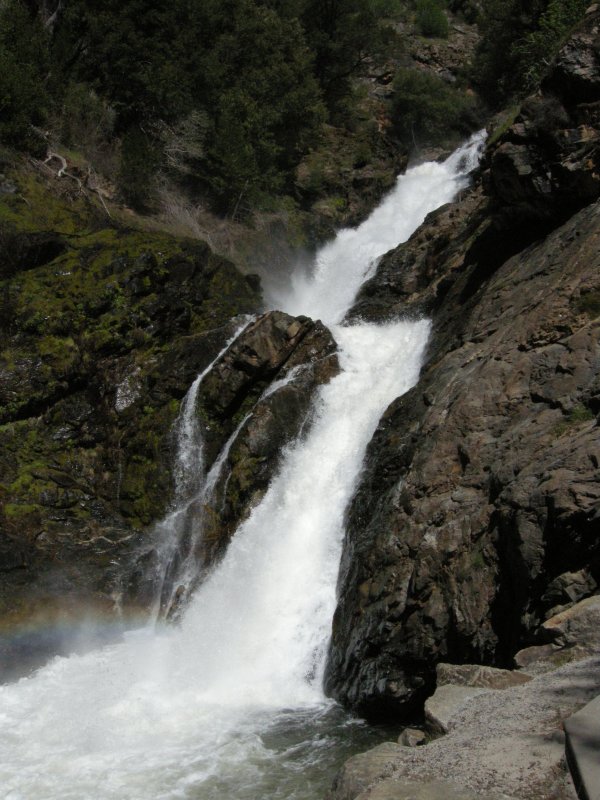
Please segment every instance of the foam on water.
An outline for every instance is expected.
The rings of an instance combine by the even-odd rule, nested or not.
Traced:
[[[170,628],[149,628],[128,634],[122,642],[86,654],[56,659],[30,678],[0,688],[0,785],[7,800],[165,800],[169,798],[200,798],[204,800],[307,800],[322,796],[323,788],[314,777],[343,754],[344,740],[352,739],[352,723],[338,713],[322,692],[322,678],[333,610],[345,511],[358,480],[365,449],[387,404],[416,383],[429,329],[428,321],[343,326],[339,323],[374,258],[412,232],[428,211],[448,200],[464,185],[467,165],[460,160],[475,158],[476,140],[444,165],[421,165],[407,175],[371,219],[355,232],[345,232],[321,254],[314,276],[298,281],[299,307],[286,298],[285,308],[326,318],[339,345],[341,373],[318,391],[306,435],[285,451],[279,471],[262,501],[237,531],[221,563],[196,592],[179,626]],[[363,266],[347,260],[360,250]]]

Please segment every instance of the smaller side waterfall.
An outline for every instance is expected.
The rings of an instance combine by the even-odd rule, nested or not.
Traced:
[[[190,557],[193,547],[195,535],[199,533],[199,526],[191,523],[189,512],[190,506],[197,500],[202,500],[206,493],[206,475],[202,432],[196,409],[198,393],[203,380],[248,326],[254,318],[250,316],[243,316],[239,324],[222,349],[204,370],[197,376],[181,403],[179,414],[174,425],[176,449],[174,464],[174,492],[173,509],[159,522],[154,526],[153,536],[154,566],[152,581],[155,588],[152,618],[156,619],[179,605],[181,592],[179,577]],[[190,583],[188,578],[184,583]]]
[[[202,434],[196,411],[198,392],[203,380],[252,321],[253,317],[245,316],[240,324],[222,349],[213,360],[196,378],[182,401],[179,414],[175,423],[176,451],[174,471],[175,491],[174,505],[179,506],[199,491],[203,480],[205,471]]]

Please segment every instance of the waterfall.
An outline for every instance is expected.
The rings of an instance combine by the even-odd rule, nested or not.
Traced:
[[[429,329],[428,321],[343,325],[342,320],[362,282],[371,273],[379,255],[410,235],[429,211],[453,198],[465,183],[476,160],[481,138],[475,138],[443,164],[424,164],[409,171],[373,215],[356,230],[343,231],[319,253],[313,272],[297,274],[291,292],[270,299],[285,310],[321,318],[330,325],[339,347],[341,373],[317,392],[309,434],[286,449],[281,465],[264,498],[236,533],[221,563],[197,590],[179,626],[129,632],[123,641],[85,654],[56,659],[29,678],[0,688],[0,783],[8,800],[162,800],[193,797],[202,800],[315,800],[323,794],[323,773],[329,774],[359,726],[336,709],[322,692],[322,676],[332,614],[345,511],[359,477],[365,449],[387,404],[416,383]],[[180,460],[182,495],[189,499],[188,464],[201,471],[198,449],[188,456],[183,449]],[[199,442],[184,407],[179,432],[181,442]]]
[[[480,132],[443,162],[427,162],[413,168],[398,177],[395,188],[359,227],[341,230],[334,239],[319,251],[313,264],[307,269],[300,268],[293,273],[290,286],[287,290],[266,286],[266,295],[271,305],[293,315],[304,314],[320,320],[329,325],[341,322],[362,283],[373,275],[379,258],[385,253],[407,239],[421,225],[428,213],[453,200],[461,189],[468,185],[469,175],[478,164],[485,139],[484,133]]]
[[[155,555],[155,561],[153,582],[156,587],[154,607],[151,611],[151,617],[155,619],[173,607],[176,592],[175,581],[185,571],[193,549],[195,530],[189,530],[188,510],[191,504],[205,494],[210,476],[205,475],[203,438],[196,410],[198,393],[203,380],[251,322],[253,317],[244,315],[220,352],[196,378],[183,399],[174,427],[176,446],[174,470],[174,506],[171,512],[154,526],[151,548]]]

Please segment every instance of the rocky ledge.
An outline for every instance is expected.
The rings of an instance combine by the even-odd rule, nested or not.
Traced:
[[[178,528],[180,536],[163,578],[162,551],[160,539],[150,550],[146,542],[128,579],[126,593],[129,603],[150,607],[157,589],[153,576],[158,573],[163,613],[169,616],[179,613],[190,594],[224,552],[237,527],[260,501],[279,465],[282,448],[306,431],[311,421],[309,413],[316,388],[329,381],[339,370],[336,344],[327,327],[306,317],[295,318],[278,311],[270,311],[251,321],[215,363],[200,385],[195,408],[203,443],[204,466],[207,476],[204,490],[186,499]],[[195,580],[177,585],[181,567],[189,559],[193,559]]]
[[[583,712],[577,711],[600,693],[600,598],[592,598],[553,618],[547,626],[552,632],[552,641],[544,652],[538,651],[527,672],[501,670],[471,665],[439,664],[437,672],[437,689],[426,705],[427,743],[410,747],[404,734],[398,743],[388,742],[350,759],[337,776],[328,800],[476,800],[539,800],[546,797],[555,800],[576,800],[577,794],[567,768],[567,754],[572,769],[580,763],[590,798],[598,791],[596,762],[588,751],[582,733],[587,737],[600,735],[600,723],[590,715],[597,704],[597,700]],[[573,741],[574,751],[565,748],[565,728]]]

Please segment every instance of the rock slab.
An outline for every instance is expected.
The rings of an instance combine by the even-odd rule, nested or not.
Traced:
[[[426,743],[427,736],[423,730],[412,728],[405,728],[400,735],[398,739],[398,743],[406,747],[413,747],[420,746]]]
[[[571,608],[552,617],[545,622],[542,627],[544,631],[554,644],[564,647],[572,647],[577,646],[592,649],[600,647],[600,596],[596,595],[580,602]]]
[[[471,698],[455,716],[450,732],[421,747],[411,748],[389,743],[348,759],[336,778],[329,800],[387,800],[400,795],[403,780],[421,783],[441,782],[464,788],[466,798],[470,790],[478,799],[497,794],[504,800],[540,800],[547,797],[556,800],[576,800],[575,789],[565,765],[563,721],[600,694],[600,658],[598,654],[581,661],[565,665],[550,673],[537,676],[528,683],[498,691],[484,691]]]
[[[467,686],[459,686],[447,684],[436,689],[434,695],[425,702],[425,717],[432,730],[442,733],[446,733],[453,728],[453,721],[469,701],[486,691],[486,689]]]
[[[419,782],[408,780],[389,779],[378,784],[374,787],[360,794],[355,800],[500,800],[499,796],[487,794],[483,795],[448,782],[438,781]],[[505,794],[501,800],[510,800]]]
[[[566,736],[566,749],[568,762],[581,800],[600,800],[600,695],[579,711],[567,719],[564,724]]]
[[[436,666],[437,686],[441,687],[448,683],[457,686],[475,687],[499,690],[526,683],[532,678],[524,673],[484,666],[467,664],[459,665],[441,663]]]

